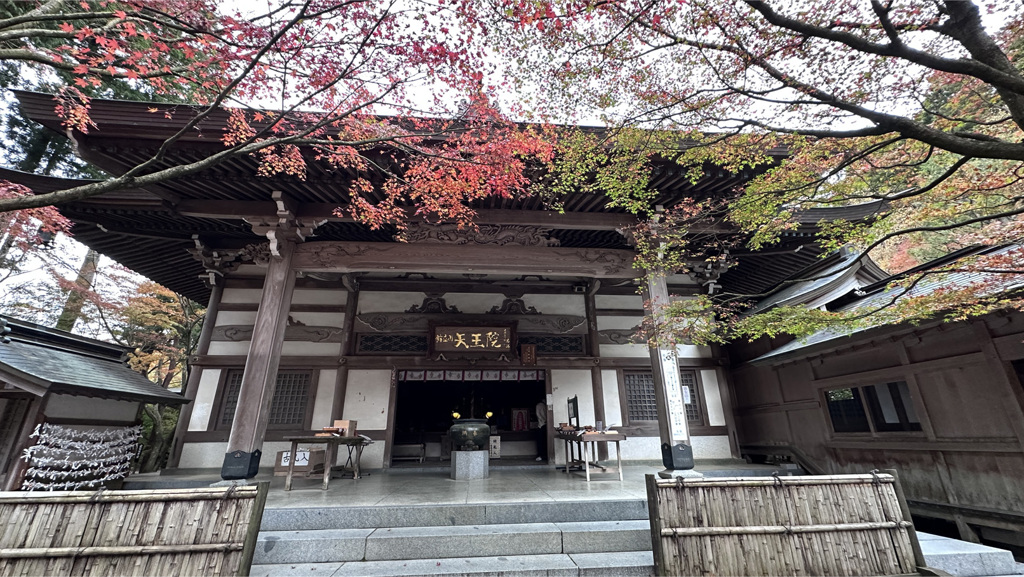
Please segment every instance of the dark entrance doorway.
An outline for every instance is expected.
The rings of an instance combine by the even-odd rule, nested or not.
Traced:
[[[501,458],[505,460],[532,460],[536,457],[535,436],[536,419],[535,406],[546,398],[546,382],[543,370],[521,371],[517,370],[491,371],[399,371],[397,380],[392,462],[419,462],[418,454],[425,455],[425,460],[436,462],[448,456],[444,442],[455,411],[463,418],[485,418],[486,412],[494,413],[487,421],[492,427],[492,435],[500,436]]]

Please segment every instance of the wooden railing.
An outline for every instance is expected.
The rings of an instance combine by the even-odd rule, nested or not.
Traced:
[[[104,575],[146,575],[150,576],[193,575],[215,576],[248,575],[250,569],[269,484],[265,483],[239,487],[130,491],[36,492],[0,493],[0,575],[54,575],[77,576]]]
[[[847,576],[917,574],[925,564],[904,499],[900,498],[895,475],[874,473],[866,475],[660,479],[648,474],[646,478],[655,568],[657,575],[824,575]]]

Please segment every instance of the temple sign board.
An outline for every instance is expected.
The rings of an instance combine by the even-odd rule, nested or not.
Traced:
[[[686,421],[684,392],[681,383],[674,353],[669,350],[659,349],[665,383],[665,390],[672,441],[686,443],[690,442]],[[685,396],[689,397],[688,389]]]
[[[432,347],[434,352],[490,352],[507,353],[512,351],[512,329],[508,326],[435,326],[432,341]]]

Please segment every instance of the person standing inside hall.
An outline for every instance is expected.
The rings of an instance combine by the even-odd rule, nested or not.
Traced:
[[[536,438],[537,454],[536,461],[540,462],[547,461],[547,434],[546,430],[547,416],[547,407],[546,402],[542,401],[537,403],[535,410],[537,419],[538,427],[536,431]]]

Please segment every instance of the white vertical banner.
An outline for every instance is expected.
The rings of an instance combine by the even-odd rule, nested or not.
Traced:
[[[678,367],[676,363],[676,357],[673,351],[659,348],[659,355],[662,365],[662,372],[664,379],[664,390],[666,397],[670,429],[673,443],[684,443],[689,444],[689,438],[686,419],[684,398],[680,380]]]

